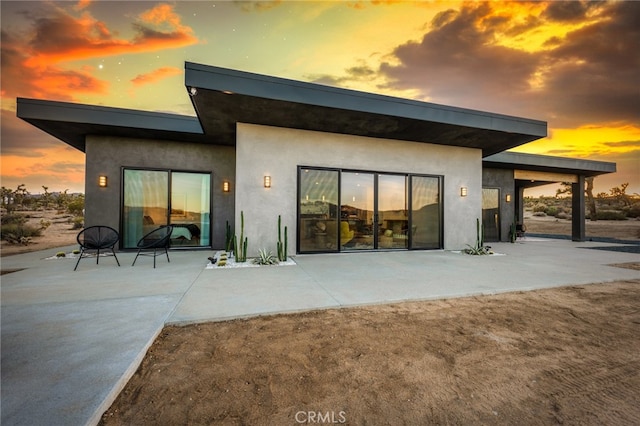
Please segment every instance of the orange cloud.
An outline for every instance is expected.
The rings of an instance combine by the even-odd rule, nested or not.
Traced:
[[[151,83],[157,82],[165,78],[173,76],[182,74],[182,69],[174,67],[163,67],[153,71],[149,73],[139,75],[130,81],[136,86],[139,86]]]
[[[141,14],[139,18],[141,22],[132,24],[137,33],[132,41],[114,38],[105,23],[95,19],[88,12],[84,12],[79,19],[61,11],[57,16],[38,20],[36,35],[30,43],[33,48],[32,54],[23,64],[29,67],[40,67],[55,63],[80,60],[98,57],[156,51],[164,49],[182,47],[198,43],[198,39],[193,35],[193,31],[190,27],[182,25],[179,16],[173,11],[173,7],[168,5],[159,5]]]
[[[73,9],[82,10],[80,17],[59,7],[53,6],[47,15],[33,20],[33,30],[30,36],[2,31],[2,70],[3,80],[2,97],[11,99],[19,96],[67,100],[74,100],[76,94],[106,94],[109,87],[107,83],[92,76],[92,69],[72,70],[61,67],[62,63],[114,55],[120,55],[154,51],[191,45],[199,42],[191,28],[182,24],[181,19],[170,5],[159,5],[141,14],[133,25],[136,34],[129,40],[115,37],[105,23],[92,17],[86,8],[90,6],[90,1],[82,1]]]

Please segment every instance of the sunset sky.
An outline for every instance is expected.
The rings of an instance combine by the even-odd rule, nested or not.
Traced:
[[[2,0],[1,7],[2,50],[1,185],[13,189],[23,182],[32,193],[42,192],[42,184],[54,191],[84,192],[84,154],[15,117],[16,97],[23,97],[195,115],[184,86],[184,61],[188,61],[370,92],[548,121],[549,137],[514,150],[522,152],[617,162],[618,173],[595,178],[595,192],[603,192],[629,181],[628,193],[640,193],[640,2],[563,2],[349,1],[267,1],[245,2],[191,1],[108,1],[18,2]]]

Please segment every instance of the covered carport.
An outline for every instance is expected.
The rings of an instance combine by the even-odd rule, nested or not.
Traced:
[[[531,187],[564,182],[571,183],[572,211],[572,241],[582,241],[586,240],[585,231],[585,179],[608,173],[614,173],[616,169],[616,163],[580,159],[548,156],[510,152],[503,152],[488,156],[483,159],[483,167],[493,169],[508,169],[513,171],[514,208],[518,222],[522,223],[524,219],[524,190]]]

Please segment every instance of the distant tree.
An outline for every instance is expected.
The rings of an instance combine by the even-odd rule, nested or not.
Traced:
[[[43,185],[42,187],[44,191],[44,193],[40,198],[40,202],[45,209],[47,209],[52,200],[52,194],[48,192],[48,187]]]
[[[25,201],[28,196],[30,194],[27,190],[25,184],[20,184],[17,188],[13,193],[14,203],[18,205],[22,208],[24,208]]]
[[[631,197],[626,194],[626,190],[629,185],[629,182],[621,184],[622,185],[618,186],[610,189],[611,196],[620,202],[627,206],[631,204]]]
[[[65,191],[58,193],[57,197],[56,198],[56,202],[58,210],[65,210],[69,201],[68,189],[65,189]]]
[[[572,193],[572,184],[569,182],[564,182],[560,183],[561,187],[556,190],[556,197],[557,197],[564,194],[571,195]]]
[[[1,202],[2,207],[9,211],[13,209],[13,190],[7,188],[3,186],[2,186],[0,190]]]
[[[592,221],[596,221],[597,219],[596,203],[593,194],[594,181],[594,177],[586,177],[585,180],[586,187],[585,192],[587,196],[587,202],[589,209],[589,216]]]

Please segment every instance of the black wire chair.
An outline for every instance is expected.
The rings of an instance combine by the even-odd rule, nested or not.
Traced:
[[[82,230],[77,236],[77,241],[80,246],[80,254],[74,269],[76,271],[81,259],[86,257],[90,257],[88,252],[95,252],[96,264],[99,264],[100,252],[103,251],[110,250],[112,256],[113,254],[119,267],[120,264],[114,250],[114,247],[117,243],[119,239],[119,233],[114,229],[107,226],[92,226]]]
[[[153,263],[153,267],[156,268],[156,257],[160,254],[156,253],[158,249],[162,249],[166,255],[168,262],[170,262],[168,254],[168,250],[170,243],[170,239],[173,229],[173,225],[162,226],[148,233],[137,242],[138,252],[132,264],[134,266],[139,255],[148,256],[153,256],[154,259]],[[144,252],[153,250],[153,252]]]

